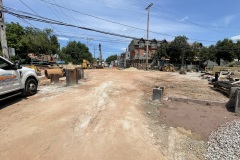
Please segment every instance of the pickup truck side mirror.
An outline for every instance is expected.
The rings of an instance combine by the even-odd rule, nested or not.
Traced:
[[[21,69],[22,67],[20,64],[18,60],[17,59],[14,63],[14,65],[12,66],[14,70]]]

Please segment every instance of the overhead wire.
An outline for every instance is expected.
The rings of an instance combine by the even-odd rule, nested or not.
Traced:
[[[23,2],[22,3],[24,3],[31,11],[32,11],[36,14],[38,15],[35,11],[28,6],[27,6],[28,5]],[[63,35],[60,36],[67,37],[69,38],[70,37],[66,35],[61,32],[62,31],[56,30]],[[62,15],[60,13],[60,12],[64,13],[61,11],[57,13],[59,14],[57,15]],[[55,4],[57,3],[55,2],[57,1],[53,0]],[[106,40],[103,40],[103,42],[106,42]],[[80,32],[78,31],[74,30],[77,32]],[[55,7],[54,10],[56,10]],[[69,5],[71,8],[70,4]],[[68,12],[70,13],[69,10]],[[61,9],[60,7],[59,9]],[[100,41],[102,41],[101,39]],[[21,1],[22,0],[20,0],[20,1]],[[54,14],[55,14],[55,13],[54,12]],[[62,17],[63,16],[61,16],[61,17]],[[65,17],[65,19],[66,19],[66,18]],[[68,22],[69,22],[69,21],[68,20]],[[120,41],[119,40],[119,42],[120,42]]]
[[[119,24],[124,25],[124,26],[133,28],[134,29],[143,30],[141,31],[145,31],[147,30],[143,29],[131,26],[122,24],[120,23],[116,23]],[[169,36],[171,37],[175,37],[177,36],[162,33],[155,32],[149,31],[153,33]],[[188,39],[191,40],[201,41],[212,42],[217,42],[215,41],[202,40],[196,39]],[[49,4],[55,5],[59,7],[63,7],[59,5],[55,3],[55,4],[50,2],[44,1],[46,0],[40,0],[46,2],[47,3],[51,3]],[[66,9],[68,8],[64,7],[62,8]],[[71,10],[77,12],[79,11]]]
[[[39,0],[45,2],[45,3],[49,3],[49,4],[57,6],[64,9],[73,11],[74,12],[82,14],[86,16],[87,16],[101,20],[111,23],[116,24],[127,27],[133,28],[139,30],[146,31],[146,29],[144,29],[132,26],[117,22],[109,20],[108,20],[104,18],[99,17],[85,13],[75,10],[70,9],[66,7],[62,6],[61,5],[52,3],[45,0]],[[166,36],[170,37],[174,37],[173,38],[177,36],[173,35],[172,35],[164,33],[157,32],[151,31],[148,32],[153,33]],[[194,39],[192,38],[188,40],[200,41],[211,42],[217,42],[215,41],[204,40]]]
[[[42,22],[47,22],[52,24],[56,24],[65,26],[74,27],[87,30],[92,31],[93,31],[106,34],[111,35],[119,36],[119,37],[135,39],[141,39],[139,38],[133,37],[119,34],[107,32],[105,31],[98,30],[85,27],[78,26],[58,21],[43,17],[39,15],[36,15],[29,13],[21,11],[7,7],[4,8],[8,9],[12,11],[19,12],[24,14],[28,14],[26,15],[24,15],[17,14],[13,12],[12,12],[6,10],[6,12],[15,16],[20,16],[28,19],[37,21]],[[217,42],[215,41],[200,40],[196,39],[188,39],[191,40],[202,41],[213,42]],[[171,35],[168,35],[169,36],[174,37],[176,36]],[[30,15],[34,16],[34,17],[28,16],[27,15]],[[155,33],[159,33],[157,32],[152,32]],[[167,35],[168,34],[165,34],[163,35]],[[35,18],[38,17],[40,18]]]
[[[170,21],[179,23],[187,25],[195,25],[193,26],[197,27],[210,30],[219,32],[218,31],[213,29],[214,28],[210,28],[206,26],[205,26],[192,22],[188,20],[181,21],[182,17],[178,16],[179,17],[178,19],[174,18],[164,15],[160,15],[152,13],[151,12],[151,17],[160,18],[165,19]],[[116,7],[122,8],[122,9],[131,11],[139,14],[143,14],[146,15],[146,13],[141,12],[129,9],[128,6],[119,5],[118,3],[115,3],[105,0],[103,2],[107,3],[105,4],[110,4]],[[149,4],[145,3],[142,3],[142,5],[146,6]],[[143,6],[138,5],[139,7],[144,8]],[[161,12],[168,15],[170,15],[165,12]],[[102,1],[103,0],[96,0],[98,1]],[[155,6],[154,4],[153,6]],[[139,1],[138,2],[139,4]]]
[[[129,43],[129,41],[124,41],[117,39],[110,39],[106,37],[105,38],[107,39],[96,39],[93,41],[97,41],[98,40],[104,42],[113,43],[117,44],[118,43]],[[64,32],[64,35],[62,31],[58,31],[61,33],[62,33],[62,35],[58,34],[56,35],[58,36],[62,36],[66,38],[70,38],[81,39],[88,39],[84,37],[70,36],[66,35]],[[25,19],[18,17],[20,20],[25,20],[26,23],[27,21]],[[98,37],[103,37],[101,36],[97,36]],[[35,28],[37,27],[32,26]],[[96,35],[94,35],[95,37],[96,37]],[[60,41],[61,45],[62,45],[62,44]]]
[[[34,13],[39,16],[40,15],[36,12],[34,10],[21,0],[18,0],[23,4]],[[61,33],[59,30],[52,25],[50,24],[55,30]],[[64,34],[63,33],[63,35],[64,35]]]
[[[80,26],[78,26],[70,24],[55,20],[39,16],[35,15],[35,17],[28,15],[24,15],[16,13],[15,13],[4,8],[4,12],[5,12],[11,15],[18,17],[27,19],[36,21],[43,22],[47,23],[60,25],[65,26],[74,27],[90,31],[92,31],[105,34],[121,37],[132,39],[139,39],[139,38],[123,35],[115,33],[108,32],[94,29]],[[37,18],[38,17],[40,18]]]
[[[74,14],[68,10],[67,10],[70,15],[71,15],[74,20],[75,20],[76,24],[78,23],[76,19],[75,18]],[[73,9],[68,0],[66,0],[67,4],[71,10],[72,9]],[[89,26],[92,26],[93,28],[93,25],[85,22],[81,20],[81,22]],[[99,29],[98,26],[94,25],[97,29]],[[62,0],[61,0],[62,4],[63,4]],[[85,35],[88,36],[90,35]],[[87,41],[87,43],[88,43],[88,42]]]
[[[57,14],[54,14],[58,17],[62,17],[59,19],[61,19],[69,23],[71,23],[69,19],[71,18],[67,18],[67,17],[65,13],[66,12],[63,12],[61,8],[54,6],[53,5],[53,9],[51,11],[55,10]],[[71,28],[74,30],[77,32],[79,32],[75,29],[77,28]],[[52,1],[56,4],[57,4],[55,0]]]

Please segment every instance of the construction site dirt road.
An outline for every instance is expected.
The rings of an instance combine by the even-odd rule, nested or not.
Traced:
[[[80,84],[72,87],[66,87],[64,82],[51,86],[47,80],[40,82],[38,94],[24,99],[20,98],[16,98],[1,102],[0,119],[0,155],[1,159],[8,160],[17,159],[21,160],[34,159],[43,159],[50,160],[54,159],[69,160],[121,160],[126,159],[130,160],[181,159],[203,159],[204,147],[206,141],[206,137],[221,124],[225,123],[234,119],[239,119],[239,117],[228,111],[223,107],[219,106],[199,105],[165,100],[162,104],[151,101],[152,89],[156,86],[165,86],[164,96],[171,97],[197,99],[215,101],[224,103],[228,100],[223,94],[213,91],[208,85],[206,80],[202,80],[198,74],[192,73],[184,76],[177,73],[167,73],[156,71],[118,70],[113,69],[106,69],[102,70],[85,70],[85,79],[80,81]]]

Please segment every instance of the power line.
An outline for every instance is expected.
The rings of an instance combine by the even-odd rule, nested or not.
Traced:
[[[29,13],[21,11],[7,7],[4,7],[4,8],[12,11],[19,12],[25,14],[35,16],[33,17],[29,16],[16,14],[13,12],[9,12],[9,14],[11,14],[15,16],[22,16],[31,20],[34,20],[34,18],[35,18],[35,21],[45,22],[44,21],[44,20],[48,20],[48,23],[54,24],[58,24],[61,23],[61,25],[70,26],[70,27],[74,27],[87,30],[92,31],[103,33],[110,35],[114,35],[116,36],[121,34],[119,34],[111,33],[94,29],[89,28],[85,27],[76,26],[76,25],[69,24],[62,22],[54,20],[37,15],[36,15]],[[161,33],[157,32],[149,31],[150,33],[154,33],[171,37],[175,37],[174,38],[177,36]],[[143,29],[119,23],[120,24],[125,26],[140,30],[145,31],[147,30]],[[215,42],[217,41],[202,40],[189,38],[189,40],[200,41],[211,42]],[[122,35],[118,37],[129,38],[135,39],[136,38],[134,37]],[[118,23],[119,22],[112,22],[114,23]],[[34,17],[38,17],[40,18],[36,18]],[[65,7],[62,8],[66,9]],[[43,0],[42,0],[40,1],[45,1]],[[74,12],[79,12],[77,11],[76,11]],[[52,22],[55,21],[55,23]],[[137,38],[136,39],[140,39],[138,38]]]
[[[48,2],[44,0],[40,0],[46,3],[48,3],[52,5],[57,6],[64,9],[73,11],[74,12],[78,13],[94,18],[105,21],[116,24],[131,28],[137,29],[140,30],[145,31],[147,30],[143,29],[136,27],[124,24],[117,22],[116,22],[102,18],[88,14],[74,10],[70,9],[66,7],[64,7],[60,5],[51,3],[52,2]],[[172,35],[156,32],[150,31],[149,31],[150,32],[163,35],[173,37],[177,37]]]
[[[69,20],[69,18],[67,18],[66,14],[63,12],[62,11],[62,9],[57,7],[55,9],[55,6],[53,6],[53,10],[51,11],[55,10],[57,13],[58,14],[54,14],[58,17],[63,17],[59,19],[65,19],[66,22],[71,23]],[[57,1],[53,0],[55,4],[57,3],[55,2]],[[76,30],[74,27],[73,29],[76,31]],[[64,13],[65,14],[62,14],[60,13]],[[58,11],[58,9],[59,9],[59,10]]]
[[[33,12],[37,15],[39,16],[39,14],[32,9],[25,3],[21,0],[18,0],[23,4]],[[59,30],[52,25],[50,23],[51,26],[59,32],[61,33]]]
[[[14,16],[22,18],[36,21],[43,22],[51,24],[55,24],[65,26],[73,27],[82,29],[91,31],[105,34],[121,37],[125,38],[134,39],[139,39],[139,38],[123,35],[109,32],[93,29],[85,27],[78,26],[66,23],[59,21],[54,20],[47,18],[42,17],[40,18],[36,18],[40,16],[37,16],[33,17],[28,15],[24,15],[12,12],[13,11],[6,10],[4,7],[4,11],[9,14]]]
[[[198,24],[194,22],[188,21],[190,20],[181,21],[178,19],[177,19],[163,15],[151,14],[151,17],[161,18],[164,19],[175,22],[187,25],[195,25],[193,26],[197,27],[210,30],[218,32],[217,30],[214,30],[214,28],[210,28],[210,27],[199,24]],[[127,10],[137,13],[146,15],[145,14],[145,13],[140,12],[133,10],[127,8],[127,6],[120,5],[116,3],[111,2],[107,1],[104,1],[107,4],[113,5],[115,4],[115,7],[122,8],[125,10]],[[183,18],[181,17],[176,14],[173,14],[180,18]],[[162,11],[162,12],[168,15],[169,15],[171,14],[167,14],[167,13]],[[143,3],[140,3],[143,4],[144,4],[144,6],[147,4]],[[104,2],[100,0],[99,0],[96,0],[102,2]],[[142,7],[142,6],[138,5],[141,7]],[[160,6],[159,4],[158,6]]]
[[[132,26],[117,22],[109,20],[102,18],[96,16],[81,12],[76,10],[70,9],[66,7],[56,4],[49,2],[45,0],[40,0],[42,1],[49,4],[62,8],[68,10],[78,13],[94,18],[108,22],[116,24],[127,27],[139,30],[146,31],[146,29],[144,29]],[[148,32],[158,34],[171,37],[175,37],[177,36],[173,35],[157,32],[151,31]],[[198,41],[213,42],[217,42],[215,41],[204,40],[192,39],[188,39],[191,40]],[[172,19],[176,22],[180,22],[181,24],[181,21],[176,20]],[[136,12],[139,13],[141,12]],[[184,23],[183,21],[182,23]]]
[[[127,44],[130,42],[126,41],[113,40],[109,39],[111,40],[101,39],[94,39],[96,38],[90,40],[95,41],[97,41],[106,42],[118,44],[119,42]],[[72,36],[68,36],[66,37],[81,39],[87,40],[87,38],[86,37]],[[58,34],[57,34],[57,36],[62,36]]]

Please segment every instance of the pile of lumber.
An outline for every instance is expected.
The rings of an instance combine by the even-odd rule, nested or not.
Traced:
[[[215,89],[219,90],[225,93],[229,96],[230,96],[232,86],[233,87],[239,87],[240,89],[240,81],[230,82],[232,81],[215,81],[213,85]]]

